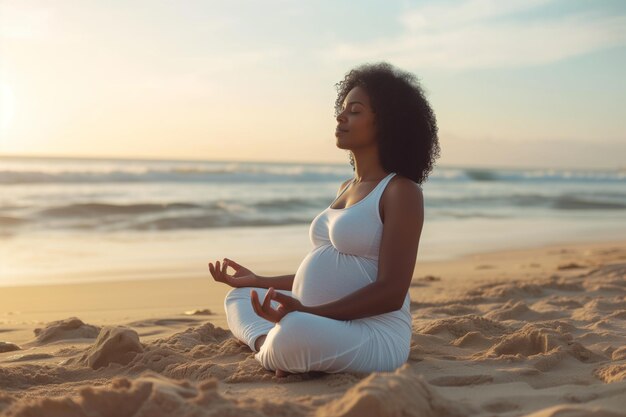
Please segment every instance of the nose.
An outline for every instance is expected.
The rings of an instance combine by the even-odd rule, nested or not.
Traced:
[[[344,112],[340,112],[336,117],[336,121],[339,122],[345,121],[345,117]]]

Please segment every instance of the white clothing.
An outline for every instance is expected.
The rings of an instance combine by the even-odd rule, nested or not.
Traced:
[[[320,371],[331,373],[350,371],[360,372],[389,371],[396,369],[408,360],[411,337],[410,297],[407,291],[402,309],[383,314],[345,321],[297,311],[289,313],[278,323],[272,323],[255,314],[250,301],[250,291],[255,288],[262,302],[267,289],[246,287],[232,289],[225,298],[225,307],[228,324],[235,337],[246,342],[255,353],[254,342],[258,336],[266,334],[267,338],[255,358],[267,369],[274,371],[278,369],[293,373]],[[341,209],[334,209],[330,207],[348,187],[344,188],[331,205],[313,219],[309,231],[310,240],[314,246],[301,263],[295,275],[292,291],[278,290],[297,299],[304,305],[312,306],[336,301],[375,281],[377,277],[379,251],[383,228],[379,212],[379,202],[384,189],[395,173],[390,173],[363,199],[351,206]],[[278,302],[272,300],[272,308],[278,308]]]

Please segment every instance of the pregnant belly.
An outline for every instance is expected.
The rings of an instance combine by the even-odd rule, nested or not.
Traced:
[[[318,305],[334,301],[352,293],[361,288],[375,281],[377,276],[377,261],[372,259],[339,252],[334,246],[329,244],[320,246],[312,250],[302,261],[295,275],[292,289],[294,296],[307,306]]]

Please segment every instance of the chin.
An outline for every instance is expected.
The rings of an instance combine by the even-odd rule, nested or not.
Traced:
[[[350,150],[345,144],[345,142],[338,138],[336,140],[336,144],[337,148],[348,150]]]

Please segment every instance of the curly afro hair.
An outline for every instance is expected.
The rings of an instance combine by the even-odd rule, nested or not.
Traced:
[[[419,184],[426,180],[433,168],[435,160],[439,157],[440,150],[438,138],[438,129],[435,115],[428,102],[417,77],[410,73],[400,70],[385,62],[371,64],[364,64],[349,71],[343,80],[335,84],[338,93],[335,104],[335,118],[339,115],[346,96],[355,87],[360,86],[368,93],[376,122],[376,133],[381,165],[386,171],[399,173]],[[355,171],[353,155],[350,151],[350,163]]]

